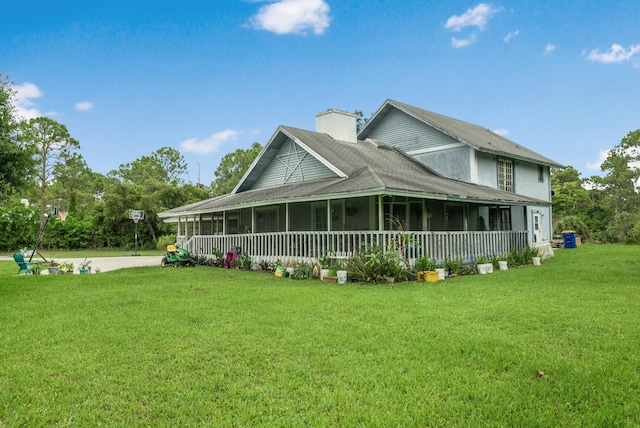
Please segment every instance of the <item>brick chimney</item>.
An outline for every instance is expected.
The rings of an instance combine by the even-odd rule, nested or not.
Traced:
[[[316,115],[316,131],[320,133],[326,133],[334,139],[353,143],[357,143],[356,120],[356,114],[330,109]]]

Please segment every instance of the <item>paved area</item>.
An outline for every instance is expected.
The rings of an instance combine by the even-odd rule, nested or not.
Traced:
[[[161,264],[162,256],[129,256],[125,257],[104,257],[90,258],[91,262],[92,273],[98,269],[102,272],[131,267],[154,266],[160,266]],[[56,258],[55,261],[59,263],[73,263],[75,267],[74,273],[78,273],[78,265],[83,262],[85,258]],[[0,260],[13,260],[12,256],[0,256]],[[42,274],[48,274],[45,270]]]

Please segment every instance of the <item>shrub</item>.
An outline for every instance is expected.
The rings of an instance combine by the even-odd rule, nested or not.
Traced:
[[[176,243],[176,237],[173,235],[162,235],[164,236],[160,236],[157,240],[156,249],[159,250],[164,251],[168,245],[172,245]]]

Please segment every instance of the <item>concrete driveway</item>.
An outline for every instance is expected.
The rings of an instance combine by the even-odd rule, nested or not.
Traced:
[[[128,256],[124,257],[99,257],[89,258],[91,262],[92,273],[96,272],[96,268],[100,270],[100,272],[105,272],[120,269],[133,267],[156,266],[160,266],[161,264],[162,256]],[[85,258],[56,258],[55,261],[59,263],[73,263],[75,268],[73,273],[78,273],[78,265],[83,262]],[[12,256],[2,256],[0,260],[13,260]],[[46,270],[41,273],[44,274],[48,274]],[[34,257],[34,261],[37,261]]]

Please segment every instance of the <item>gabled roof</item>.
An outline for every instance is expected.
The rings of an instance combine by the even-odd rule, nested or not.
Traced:
[[[358,138],[367,138],[369,131],[375,127],[392,109],[397,109],[414,118],[434,128],[456,140],[470,146],[479,151],[490,153],[500,156],[506,156],[548,166],[561,167],[564,166],[523,146],[518,144],[483,127],[432,112],[393,100],[387,100],[365,125],[360,131]]]
[[[399,150],[381,143],[369,140],[352,143],[335,140],[326,134],[290,127],[280,127],[269,142],[277,141],[281,138],[289,138],[304,146],[305,150],[337,172],[334,178],[323,179],[257,189],[250,189],[248,185],[254,180],[253,174],[258,174],[268,166],[268,161],[274,159],[267,146],[233,193],[160,213],[159,216],[165,218],[180,215],[187,215],[253,206],[268,205],[277,203],[315,200],[386,194],[392,194],[446,200],[493,203],[549,205],[548,201],[540,200],[483,186],[446,178]]]

